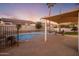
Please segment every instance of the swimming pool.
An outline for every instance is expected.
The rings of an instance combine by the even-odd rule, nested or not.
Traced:
[[[19,36],[19,40],[30,40],[34,37],[36,36],[34,35],[40,35],[45,33],[43,32],[32,32],[28,33],[23,33],[18,36],[16,36],[16,40]]]

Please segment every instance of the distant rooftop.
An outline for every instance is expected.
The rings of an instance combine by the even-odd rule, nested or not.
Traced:
[[[0,18],[1,21],[8,22],[12,22],[14,24],[26,24],[24,23],[30,24],[34,24],[34,22],[32,21],[23,20],[17,19],[13,18],[15,19],[7,18]]]

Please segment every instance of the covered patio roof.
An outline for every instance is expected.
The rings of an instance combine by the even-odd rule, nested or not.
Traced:
[[[66,23],[70,22],[74,23],[78,23],[78,15],[79,9],[75,10],[70,12],[68,12],[61,14],[53,16],[44,17],[41,19],[47,19],[45,20],[53,21],[59,23]]]

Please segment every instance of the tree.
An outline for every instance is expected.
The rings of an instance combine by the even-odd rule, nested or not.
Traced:
[[[51,7],[52,7],[57,3],[47,3],[47,4],[49,11],[49,17],[51,14]],[[49,22],[49,30],[50,30],[50,20]],[[50,32],[50,31],[49,31],[49,32]]]
[[[57,3],[47,3],[47,5],[49,9],[49,17],[51,13],[51,7],[52,7]]]
[[[41,22],[37,22],[35,27],[37,28],[35,29],[41,29],[42,27],[42,23]]]
[[[78,28],[77,27],[73,27],[71,30],[71,31],[75,31],[74,32],[78,30]]]
[[[17,30],[17,46],[19,46],[19,31],[21,27],[21,24],[17,24],[16,26]]]

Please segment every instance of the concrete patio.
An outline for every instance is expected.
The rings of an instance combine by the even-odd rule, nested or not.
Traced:
[[[77,44],[78,46],[78,41],[76,40],[78,40],[77,36],[64,36],[60,35],[48,34],[48,40],[45,44],[44,39],[44,35],[39,35],[41,36],[38,35],[31,40],[27,41],[21,41],[19,46],[17,46],[19,47],[15,46],[11,48],[6,49],[6,50],[1,52],[0,55],[16,56],[74,56],[78,55],[77,46],[78,48]]]

